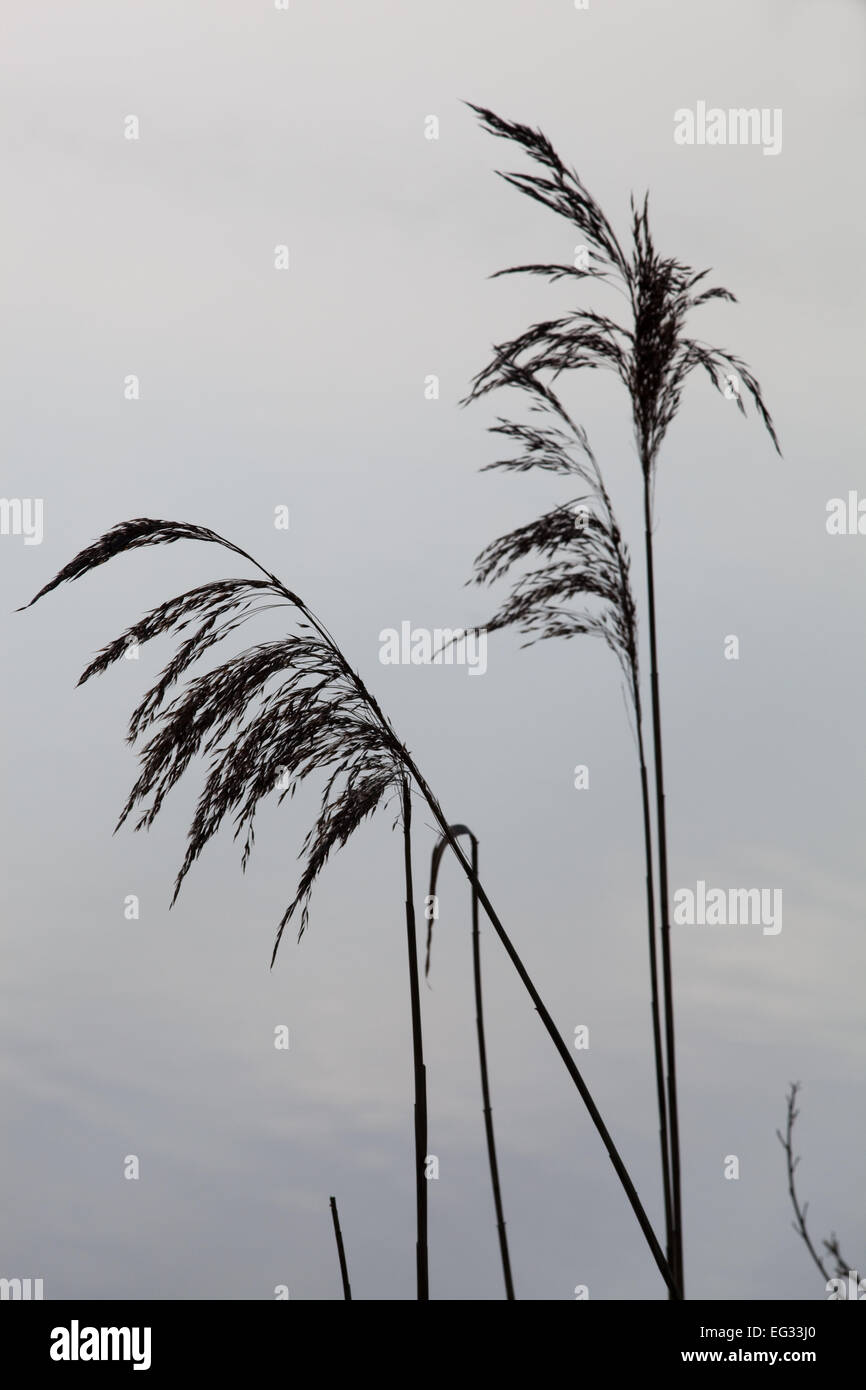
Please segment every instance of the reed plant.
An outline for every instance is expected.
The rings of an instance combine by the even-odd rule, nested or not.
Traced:
[[[493,428],[522,447],[518,460],[492,466],[581,473],[563,462],[563,450],[575,442],[586,456],[586,433],[572,424],[551,388],[565,375],[582,370],[611,370],[623,384],[629,398],[642,490],[649,646],[658,908],[663,991],[665,1081],[661,1096],[657,1004],[652,1004],[668,1258],[680,1293],[684,1290],[681,1172],[670,924],[668,855],[653,542],[653,500],[661,445],[678,411],[687,379],[697,367],[707,374],[714,387],[746,413],[744,397],[750,398],[778,453],[779,443],[758,382],[741,358],[689,336],[685,326],[692,311],[713,300],[736,301],[727,288],[703,286],[707,274],[657,252],[650,229],[648,194],[640,205],[631,200],[631,245],[626,253],[606,215],[574,169],[567,167],[543,132],[503,119],[489,109],[470,104],[485,131],[509,142],[534,162],[537,173],[500,172],[507,183],[568,221],[586,242],[575,264],[533,262],[510,267],[495,274],[543,276],[549,283],[597,281],[618,291],[628,307],[623,322],[585,306],[536,323],[516,337],[495,346],[491,360],[475,377],[467,400],[475,400],[500,387],[515,387],[529,393],[531,407],[554,411],[571,437],[501,419]],[[637,724],[641,767],[645,850],[650,836],[638,685],[636,642],[630,651],[634,624],[628,580],[627,556],[613,537],[616,525],[596,466],[590,484],[597,522],[576,536],[565,507],[495,543],[483,552],[475,576],[483,583],[502,576],[516,560],[539,554],[547,561],[541,569],[521,578],[491,626],[517,625],[534,638],[592,633],[604,637],[623,664]],[[656,997],[654,909],[648,905],[652,994]],[[599,601],[603,616],[571,612],[575,599]],[[650,853],[646,850],[648,899],[654,898]]]
[[[221,546],[251,564],[262,577],[226,579],[204,584],[158,606],[99,652],[78,681],[80,685],[122,659],[129,646],[169,634],[177,640],[176,652],[131,716],[128,741],[138,748],[140,772],[121,813],[118,828],[136,811],[135,830],[151,827],[167,796],[199,755],[208,761],[205,782],[194,813],[172,900],[176,899],[187,873],[228,816],[243,846],[241,860],[245,868],[253,846],[255,815],[261,803],[276,791],[281,804],[314,772],[325,776],[320,812],[302,848],[303,867],[297,889],[278,925],[271,960],[273,965],[286,925],[298,914],[300,939],[308,924],[311,892],[331,853],[346,844],[355,830],[395,792],[401,797],[416,1087],[416,1186],[423,1181],[418,1157],[426,1139],[426,1099],[421,1086],[423,1069],[411,881],[410,788],[422,796],[522,981],[599,1134],[666,1286],[677,1293],[676,1282],[625,1164],[571,1054],[431,788],[382,709],[320,619],[303,599],[240,547],[205,526],[139,517],[115,526],[77,554],[37,594],[27,608],[64,583],[76,581],[118,555],[145,547],[194,540]],[[190,676],[190,669],[222,640],[252,618],[276,606],[288,612],[292,629],[286,636],[253,646],[201,675]],[[418,1298],[427,1298],[426,1209],[418,1190]],[[165,702],[182,678],[187,687]]]

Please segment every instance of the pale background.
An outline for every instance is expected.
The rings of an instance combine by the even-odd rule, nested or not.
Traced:
[[[564,497],[556,480],[478,474],[496,446],[484,431],[506,400],[456,406],[493,343],[571,305],[569,287],[486,277],[513,262],[571,259],[578,236],[494,176],[527,163],[478,128],[463,99],[544,129],[627,237],[629,192],[650,189],[658,245],[736,291],[741,304],[706,307],[693,331],[746,357],[761,378],[786,456],[697,376],[664,448],[658,487],[658,586],[672,884],[783,888],[784,931],[680,929],[675,942],[688,1293],[713,1299],[822,1298],[823,1286],[791,1228],[778,1127],[789,1080],[803,1081],[800,1177],[817,1238],[836,1228],[851,1261],[866,1264],[864,1128],[864,537],[827,537],[826,500],[865,486],[862,415],[864,6],[851,0],[737,0],[726,5],[597,0],[583,13],[566,0],[294,1],[286,14],[263,0],[154,0],[4,5],[3,495],[45,498],[44,544],[4,535],[4,914],[0,1027],[3,1276],[43,1277],[46,1297],[268,1298],[284,1282],[295,1300],[341,1296],[327,1198],[338,1194],[355,1298],[414,1297],[411,1060],[399,837],[383,813],[332,863],[314,897],[310,932],[267,972],[274,927],[291,895],[316,794],[264,815],[246,878],[229,835],[209,849],[170,915],[167,902],[199,776],[176,793],[150,837],[110,833],[136,768],[123,739],[128,714],[169,653],[157,644],[79,692],[73,686],[91,653],[161,599],[240,565],[196,544],[124,557],[23,615],[11,612],[102,529],[137,514],[196,521],[227,533],[308,597],[370,682],[451,816],[477,829],[485,883],[563,1033],[590,1026],[584,1074],[661,1229],[637,771],[615,663],[599,643],[581,642],[521,651],[511,635],[491,640],[487,673],[378,665],[378,631],[392,625],[454,626],[486,617],[494,598],[462,587],[484,542]],[[662,1298],[664,1289],[603,1149],[503,952],[485,932],[489,1046],[502,1180],[518,1297]],[[431,989],[423,991],[431,1140],[442,1174],[429,1193],[432,1297],[498,1300],[502,1287],[484,1147],[472,1008],[467,888],[449,865]],[[638,472],[622,388],[595,373],[573,383],[566,398],[591,433],[642,580]],[[783,149],[676,147],[672,112],[697,104],[783,108]],[[415,860],[421,895],[432,839],[419,806]],[[572,789],[575,763],[590,764],[591,790]],[[123,401],[123,377],[140,375],[142,400]],[[291,271],[273,270],[273,246],[290,245]],[[271,524],[279,503],[292,508],[288,535]],[[585,300],[617,313],[621,301],[602,290]],[[739,663],[722,658],[726,634],[740,636]],[[291,1051],[273,1050],[278,1023],[291,1027]],[[141,1180],[123,1180],[125,1155],[139,1155]],[[124,921],[123,899],[140,896],[140,921]],[[441,376],[440,400],[423,399],[427,374]],[[128,113],[142,122],[137,144],[122,138]],[[728,1154],[740,1157],[740,1181],[723,1179]],[[441,120],[439,142],[423,138],[427,114]]]

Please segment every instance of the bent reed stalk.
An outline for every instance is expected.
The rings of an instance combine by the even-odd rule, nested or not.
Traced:
[[[493,1121],[484,1024],[480,944],[479,901],[476,886],[479,868],[478,851],[478,839],[467,826],[461,824],[450,827],[455,837],[466,836],[471,843],[471,865],[474,878],[471,901],[473,973],[476,1014],[476,1023],[485,1133],[501,1260],[507,1300],[514,1301],[515,1297],[497,1159]],[[429,893],[431,899],[435,899],[439,865],[447,841],[440,836],[432,854]],[[433,917],[428,924],[425,976],[429,974],[432,940]]]

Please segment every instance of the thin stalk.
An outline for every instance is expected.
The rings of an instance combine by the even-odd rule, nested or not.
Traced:
[[[652,532],[652,468],[649,460],[644,460],[644,512],[651,678],[652,711],[661,923],[661,943],[667,1064],[667,1083],[671,1161],[672,1217],[672,1268],[682,1298],[684,1293],[681,1198],[681,1182],[671,952],[666,822],[656,625]]]
[[[406,915],[413,1044],[415,1101],[414,1110],[417,1230],[416,1253],[417,1277],[417,1300],[429,1301],[429,1283],[427,1233],[427,1181],[425,1173],[427,1150],[427,1109],[426,1074],[423,1057],[419,981],[411,857],[411,789],[408,777],[402,779],[402,807],[406,896]]]
[[[472,885],[472,939],[474,984],[476,1007],[476,1019],[484,1121],[490,1172],[500,1250],[507,1300],[512,1301],[515,1297],[500,1184],[493,1123],[483,1013],[480,943],[478,883],[478,839],[465,825],[455,825],[453,829],[455,836],[463,834],[469,837],[471,844],[471,865],[474,878]],[[431,866],[430,895],[434,896],[439,861],[446,842],[441,838],[434,851]],[[428,968],[430,938],[428,934]]]
[[[651,1010],[656,1078],[665,1219],[667,1260],[672,1269],[676,1250],[672,1204],[667,1091],[659,1009],[656,934],[656,918],[650,798],[643,731],[643,712],[640,687],[637,631],[629,577],[629,564],[601,469],[592,449],[551,387],[542,388],[535,382],[535,388],[553,408],[566,424],[588,460],[610,532],[614,536],[620,598],[620,610],[626,620],[628,632],[626,669],[631,687],[639,757],[646,868],[647,918],[651,987]]]
[[[498,1170],[490,1095],[483,1014],[479,921],[477,884],[478,880],[478,840],[471,835],[472,859],[471,863],[474,880],[472,887],[472,921],[473,963],[476,1005],[476,1016],[485,1129],[500,1248],[507,1300],[515,1300]]]
[[[645,847],[648,936],[651,986],[651,1008],[659,1119],[659,1130],[664,1198],[667,1260],[669,1264],[673,1264],[674,1254],[670,1162],[666,1091],[659,1006],[653,862],[650,799],[639,692],[636,691],[636,716]]]
[[[336,1197],[330,1196],[330,1205],[338,1253],[343,1291],[345,1300],[352,1301],[352,1296],[342,1235],[338,1214]]]

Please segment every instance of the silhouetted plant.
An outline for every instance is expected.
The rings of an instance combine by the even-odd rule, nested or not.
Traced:
[[[31,605],[64,582],[74,581],[122,552],[189,539],[219,544],[250,562],[265,579],[231,579],[203,585],[157,607],[100,652],[79,683],[121,659],[132,640],[140,644],[165,632],[180,636],[194,621],[198,623],[131,717],[129,739],[134,744],[154,722],[157,726],[139,752],[141,772],[121,814],[119,825],[140,805],[135,829],[149,828],[168,794],[197,755],[210,756],[209,769],[188,836],[186,853],[175,883],[173,902],[189,869],[230,812],[237,836],[244,836],[242,862],[245,866],[254,842],[254,817],[261,801],[277,789],[277,776],[284,778],[279,803],[315,771],[328,773],[319,816],[303,845],[304,866],[297,891],[279,923],[271,965],[286,926],[300,907],[299,939],[307,924],[311,891],[332,850],[340,848],[393,788],[403,796],[404,843],[409,844],[407,781],[414,782],[476,893],[565,1065],[602,1140],[659,1269],[669,1289],[676,1289],[674,1278],[628,1172],[578,1068],[426,780],[378,704],[325,627],[303,600],[240,548],[206,527],[151,519],[138,519],[117,525],[79,553],[31,601]],[[190,679],[185,691],[162,708],[167,693],[200,657],[250,618],[275,604],[293,609],[298,633],[247,649],[207,674]],[[411,857],[406,848],[407,930],[411,942],[415,930],[411,902]],[[418,1197],[419,1297],[425,1297],[421,1253],[427,1246]],[[416,1164],[427,1109],[416,1089]],[[413,1037],[416,1077],[419,1081],[419,1013],[413,1001]],[[417,956],[413,970],[410,944],[410,990],[417,999]],[[279,678],[277,689],[265,692],[273,678]]]
[[[613,371],[628,390],[642,478],[649,631],[659,896],[665,1028],[667,1125],[670,1151],[669,1253],[678,1285],[683,1290],[681,1187],[666,829],[652,537],[652,503],[659,448],[678,409],[687,377],[698,366],[706,372],[716,389],[736,399],[740,412],[746,412],[738,381],[746,389],[778,452],[779,444],[756,378],[738,357],[685,335],[688,312],[714,299],[736,300],[726,288],[698,288],[709,271],[698,271],[656,252],[649,228],[647,197],[640,208],[632,200],[631,253],[626,256],[608,219],[574,170],[567,168],[543,133],[472,105],[486,131],[517,144],[543,171],[539,174],[502,173],[507,183],[567,219],[585,237],[594,266],[528,263],[496,273],[542,275],[552,282],[590,279],[616,284],[628,301],[631,317],[626,325],[592,310],[578,309],[556,319],[539,322],[514,339],[495,347],[492,361],[475,377],[469,399],[477,398],[498,387],[516,385],[537,394],[540,372],[555,381],[564,373],[584,369]],[[571,625],[569,619],[553,620],[538,635],[571,635],[576,631],[597,631],[611,642],[611,624],[616,628],[618,600],[607,595],[606,556],[587,555],[582,562],[598,582],[586,589],[568,562],[518,586],[514,604],[501,612],[502,621],[521,622],[525,607],[567,601],[588,592],[608,603],[610,612],[602,627]],[[549,467],[546,441],[522,435],[523,428],[503,421],[495,428],[529,446],[530,466]],[[553,555],[557,547],[549,543],[546,553]]]
[[[795,1185],[795,1171],[801,1159],[793,1154],[793,1128],[800,1111],[796,1107],[796,1099],[801,1088],[800,1083],[791,1083],[786,1100],[786,1124],[784,1136],[779,1129],[776,1134],[785,1152],[789,1193],[795,1216],[792,1226],[804,1242],[812,1259],[827,1283],[833,1278],[810,1237],[806,1222],[809,1203],[800,1204]],[[830,1238],[822,1241],[825,1252],[834,1260],[834,1275],[844,1279],[855,1267],[842,1256],[838,1237],[833,1232]]]
[[[245,869],[254,841],[254,819],[261,800],[279,788],[278,802],[291,795],[312,772],[328,772],[319,815],[303,845],[304,864],[296,894],[279,923],[272,964],[284,929],[300,908],[299,939],[307,926],[311,891],[332,850],[344,845],[363,820],[374,812],[389,792],[401,792],[407,882],[406,904],[416,1101],[416,1182],[418,1193],[417,1269],[419,1299],[428,1299],[426,1224],[426,1097],[411,881],[410,803],[400,750],[388,722],[357,684],[341,653],[302,600],[267,573],[264,579],[231,579],[205,584],[159,606],[103,649],[80,676],[80,685],[121,659],[133,641],[141,644],[164,633],[178,636],[197,623],[131,717],[127,741],[134,744],[150,731],[140,755],[141,771],[122,811],[117,828],[137,809],[136,830],[150,828],[169,793],[197,754],[209,759],[209,769],[188,835],[186,853],[176,879],[172,901],[176,900],[186,874],[228,815],[234,816],[234,838],[243,837],[242,865]],[[138,519],[116,527],[78,555],[35,599],[127,550],[188,539],[216,542],[249,559],[240,549],[203,527]],[[296,608],[298,632],[248,649],[188,683],[186,690],[163,709],[169,691],[210,648],[275,602]],[[277,689],[268,688],[274,677],[281,678]]]
[[[499,1176],[494,1133],[484,1026],[478,892],[472,884],[472,942],[474,987],[476,1006],[476,1021],[485,1131],[502,1266],[507,1299],[512,1302],[515,1298]],[[432,854],[429,893],[430,899],[435,899],[439,865],[448,841],[440,836]],[[478,839],[467,826],[461,824],[450,827],[455,838],[464,835],[469,838],[471,846],[471,864],[477,882],[478,873]],[[425,975],[429,974],[431,954],[433,921],[432,915],[428,920]]]

